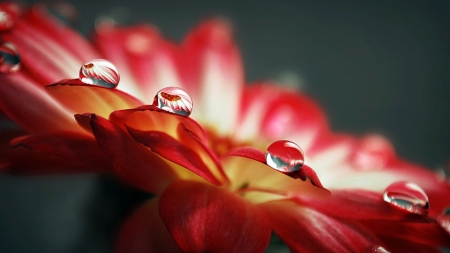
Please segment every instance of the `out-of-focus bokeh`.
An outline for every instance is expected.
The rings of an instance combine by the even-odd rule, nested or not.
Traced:
[[[335,131],[352,132],[358,134],[377,132],[384,134],[391,140],[400,156],[433,169],[446,166],[450,158],[450,2],[445,0],[411,1],[341,1],[323,0],[287,1],[248,0],[214,1],[113,0],[79,1],[67,1],[74,6],[78,12],[74,25],[81,32],[88,36],[98,17],[110,17],[125,25],[146,22],[154,24],[169,38],[180,41],[189,29],[206,17],[219,15],[232,21],[243,57],[247,80],[251,82],[262,79],[274,79],[289,85],[296,86],[319,102],[326,112]],[[109,252],[114,233],[126,213],[146,196],[122,185],[107,176],[74,176],[34,178],[0,177],[0,252]],[[58,6],[53,2],[47,1],[48,6]]]

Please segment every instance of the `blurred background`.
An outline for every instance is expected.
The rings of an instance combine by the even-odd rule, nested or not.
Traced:
[[[186,33],[205,17],[219,15],[227,18],[233,22],[237,40],[243,56],[247,80],[251,82],[263,79],[271,79],[295,86],[319,102],[328,116],[331,126],[335,131],[361,134],[373,132],[382,133],[391,140],[400,156],[431,169],[446,168],[450,159],[450,1],[442,0],[418,1],[334,1],[330,0],[280,1],[251,0],[241,1],[181,1],[98,0],[94,1],[66,1],[79,12],[73,26],[88,37],[98,17],[110,17],[125,25],[146,22],[154,24],[169,38],[180,41]],[[38,178],[22,178],[0,175],[0,252],[109,252],[113,235],[122,219],[133,207],[148,196],[122,185],[112,178],[95,175],[79,175]],[[45,1],[50,8],[58,2]]]

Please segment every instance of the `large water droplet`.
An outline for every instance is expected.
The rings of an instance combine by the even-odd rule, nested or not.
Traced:
[[[0,3],[0,31],[5,31],[11,29],[14,25],[18,17],[20,11],[19,7],[15,4],[11,3]]]
[[[7,73],[16,71],[20,69],[20,58],[17,50],[13,44],[7,42],[3,42],[0,46],[0,72],[3,73]]]
[[[383,197],[384,201],[396,207],[409,212],[422,215],[428,215],[429,206],[428,197],[421,187],[415,184],[410,182],[401,182],[397,182],[392,184],[386,188]]]
[[[364,249],[363,253],[389,253],[391,252],[387,250],[383,247],[378,245],[374,245],[370,246],[365,249]]]
[[[158,92],[154,98],[153,105],[163,110],[176,114],[183,116],[188,116],[191,114],[193,107],[193,103],[189,95],[185,91],[180,88],[176,87],[167,87],[162,89]]]
[[[115,66],[110,62],[106,60],[102,59],[92,59],[82,65],[80,69],[79,76],[80,80],[85,83],[88,84],[96,85],[109,88],[114,88],[118,85],[120,77],[118,72]]]
[[[440,226],[449,234],[450,234],[450,207],[448,207],[437,217],[437,221]]]
[[[304,163],[304,154],[301,148],[293,142],[285,140],[281,140],[273,143],[268,147],[265,156],[267,165],[279,171],[284,172],[292,172],[300,170]]]

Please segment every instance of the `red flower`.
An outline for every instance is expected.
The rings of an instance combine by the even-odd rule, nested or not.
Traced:
[[[362,138],[332,133],[320,108],[308,98],[293,91],[265,82],[244,86],[242,64],[228,23],[218,20],[205,21],[192,31],[180,45],[164,40],[155,28],[147,25],[125,28],[102,24],[98,27],[94,37],[95,48],[71,30],[56,23],[36,7],[20,16],[18,9],[9,4],[1,4],[0,11],[15,10],[10,18],[13,24],[2,28],[2,70],[0,92],[0,107],[2,112],[30,134],[10,141],[13,148],[2,147],[1,169],[16,172],[38,173],[59,170],[115,173],[126,182],[157,196],[136,210],[123,225],[117,239],[116,252],[264,252],[274,231],[294,252],[437,252],[439,247],[450,247],[449,213],[443,212],[450,203],[448,182],[440,180],[431,172],[398,158],[389,142],[380,136],[373,135]],[[120,84],[113,88],[119,79],[114,67],[102,61],[87,61],[99,57],[110,60],[120,72]],[[20,56],[20,68],[3,53],[14,56],[15,48]],[[168,86],[182,87],[188,95],[175,89],[159,91]],[[81,79],[65,79],[75,77],[81,65]],[[3,133],[2,140],[11,139],[11,133]],[[189,95],[195,106],[190,117],[191,106]],[[280,140],[290,140],[275,143],[264,153],[271,143]]]

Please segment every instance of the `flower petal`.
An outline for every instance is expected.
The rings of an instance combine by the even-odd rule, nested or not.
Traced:
[[[158,213],[158,204],[159,198],[154,198],[149,201],[140,207],[129,216],[122,226],[119,232],[115,245],[115,252],[120,253],[124,252],[133,253],[137,253],[180,252],[177,246],[167,230]]]
[[[94,138],[90,136],[76,132],[58,131],[39,133],[28,136],[19,137],[11,141],[11,146],[16,147],[22,147],[43,153],[53,155],[91,169],[91,172],[112,172],[111,166],[103,153],[98,146]],[[84,170],[81,167],[80,170]]]
[[[29,132],[39,132],[51,130],[62,129],[72,131],[82,131],[73,118],[73,113],[62,106],[50,96],[41,88],[37,86],[35,82],[26,77],[20,73],[13,73],[15,74],[0,75],[0,81],[3,85],[0,85],[0,108],[7,116],[23,128]]]
[[[282,173],[295,179],[299,178],[304,181],[308,178],[313,185],[326,190],[321,183],[318,177],[313,169],[306,165],[303,165],[301,169],[297,171],[286,173]],[[224,155],[224,157],[229,156],[239,156],[248,158],[262,163],[267,166],[265,156],[263,152],[259,150],[249,147],[242,147],[244,148],[239,148]]]
[[[177,139],[179,130],[178,126],[181,124],[185,126],[187,130],[193,134],[203,143],[208,143],[208,138],[202,126],[189,117],[185,117],[168,112],[158,108],[158,107],[151,105],[147,105],[132,109],[114,111],[109,117],[110,121],[121,127],[125,128],[125,126],[144,131],[160,131],[165,132]]]
[[[103,117],[108,117],[110,113],[116,110],[132,108],[142,105],[143,103],[128,94],[116,89],[112,89],[103,87],[85,84],[80,79],[65,79],[45,87],[47,92],[59,101],[64,106],[77,113],[94,113]]]
[[[264,252],[270,240],[270,226],[266,218],[258,208],[237,195],[223,189],[196,182],[182,181],[177,181],[167,188],[167,189],[162,195],[160,201],[159,213],[164,223],[181,250],[184,252]]]
[[[438,247],[434,246],[419,244],[404,240],[398,239],[399,238],[380,237],[387,246],[386,247],[390,252],[395,253],[411,252],[418,253],[441,253],[446,252],[441,250]]]
[[[294,142],[300,146],[306,153],[319,133],[328,129],[328,123],[320,107],[314,102],[305,96],[272,83],[259,83],[245,87],[241,105],[238,129],[235,137],[243,141],[255,139],[260,140],[262,135],[269,140],[273,140],[286,139]]]
[[[95,137],[100,147],[103,151],[107,158],[111,161],[115,171],[123,180],[135,186],[152,193],[159,193],[172,181],[176,179],[176,175],[168,164],[164,162],[161,158],[131,138],[127,132],[103,118],[94,114],[88,115],[87,114],[79,117],[91,117],[91,127]]]
[[[244,82],[244,76],[242,62],[237,47],[234,42],[232,36],[232,29],[229,23],[218,19],[213,19],[202,23],[187,35],[182,45],[183,53],[181,62],[183,70],[181,74],[186,85],[186,90],[190,95],[196,105],[196,109],[193,110],[192,117],[199,120],[203,120],[202,124],[213,128],[219,135],[232,134],[237,122],[237,118],[242,89]]]
[[[303,207],[289,201],[282,200],[264,203],[261,206],[271,220],[274,231],[289,247],[292,252],[355,252],[359,253],[376,242],[374,238],[365,232],[358,228],[341,222],[321,213],[309,208]]]
[[[128,131],[135,140],[149,148],[157,154],[167,159],[188,169],[212,183],[217,185],[221,185],[221,181],[213,175],[209,169],[202,160],[200,156],[193,150],[186,146],[180,143],[175,139],[166,133],[157,131],[142,131],[128,127]]]
[[[61,158],[50,154],[39,152],[24,148],[12,148],[9,144],[12,138],[22,136],[27,133],[17,130],[6,130],[2,129],[0,137],[0,171],[6,173],[17,175],[38,175],[55,174],[78,173],[85,173],[94,172],[92,166],[88,167],[82,166],[70,160]]]
[[[369,227],[371,231],[378,236],[385,237],[389,237],[395,239],[408,241],[414,243],[432,246],[450,247],[450,235],[440,228],[440,227],[436,222],[428,223],[395,222],[379,221],[364,221],[363,224],[368,227]]]
[[[347,219],[364,220],[380,220],[427,222],[429,222],[429,219],[420,215],[410,214],[393,207],[386,203],[383,199],[382,194],[361,189],[357,189],[353,190],[333,190],[330,199],[322,200],[298,196],[297,200],[303,205],[307,206],[330,216]]]

